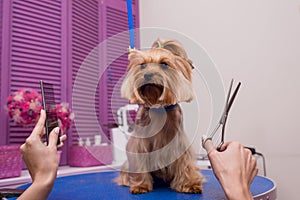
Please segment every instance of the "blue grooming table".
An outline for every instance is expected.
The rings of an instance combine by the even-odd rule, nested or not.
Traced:
[[[116,185],[113,181],[114,178],[118,176],[119,172],[114,171],[94,173],[75,175],[57,178],[55,182],[54,187],[48,199],[51,200],[78,200],[87,199],[91,200],[95,199],[108,200],[148,200],[152,199],[169,200],[174,199],[187,200],[191,200],[195,199],[200,200],[222,200],[226,199],[223,191],[219,183],[211,170],[200,170],[207,179],[203,186],[204,188],[203,194],[189,194],[179,193],[172,190],[166,185],[161,182],[154,184],[154,191],[146,194],[138,194],[134,195],[129,192],[129,187],[121,186]],[[260,199],[276,200],[276,187],[272,180],[260,176],[256,176],[251,186],[251,191],[255,199]],[[27,184],[19,188],[27,188],[31,184]]]

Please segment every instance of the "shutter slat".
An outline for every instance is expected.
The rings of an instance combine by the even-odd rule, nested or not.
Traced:
[[[56,60],[56,62],[48,62],[40,60],[34,60],[33,58],[29,57],[26,58],[25,56],[21,58],[16,56],[12,59],[12,65],[17,64],[16,66],[20,66],[21,68],[22,64],[22,63],[26,63],[36,65],[46,66],[53,67],[60,67],[60,63],[59,61],[61,60]]]
[[[19,12],[23,12],[29,15],[32,14],[32,15],[41,16],[39,17],[46,19],[44,20],[54,19],[52,20],[57,20],[59,21],[60,14],[59,13],[57,14],[52,13],[50,9],[47,10],[49,11],[43,11],[41,8],[40,10],[32,8],[31,6],[26,6],[22,5],[22,1],[18,0],[20,1],[13,1],[13,10],[18,10]]]
[[[23,24],[15,23],[14,23],[12,28],[17,31],[23,32],[22,31],[22,30],[27,31],[33,32],[37,34],[48,35],[56,37],[56,39],[60,36],[60,32],[58,31],[53,31],[49,30],[41,29],[31,26],[27,26]]]
[[[58,40],[57,36],[54,36],[50,34],[45,34],[37,32],[32,32],[32,31],[21,28],[17,28],[15,27],[12,33],[13,34],[17,33],[19,34],[28,35],[32,37],[36,37],[36,40],[40,39],[49,40],[48,42],[51,43],[51,40],[56,41],[56,42],[61,40]]]
[[[14,41],[12,41],[13,45],[13,48],[20,49],[25,49],[23,50],[27,49],[32,50],[38,52],[42,51],[43,52],[50,53],[48,54],[60,55],[60,49],[56,48],[57,49],[50,49],[45,46],[44,47],[42,46],[37,46],[33,44],[29,43],[32,41],[21,42],[21,43],[17,41],[12,40]]]
[[[28,40],[30,40],[34,41],[48,44],[57,46],[60,45],[60,42],[58,41],[46,39],[39,37],[28,35],[15,31],[11,34],[13,34],[12,37],[15,38],[20,38]]]
[[[34,0],[34,4],[38,5],[40,7],[46,8],[50,10],[55,11],[53,10],[60,12],[61,8],[60,0],[50,0],[52,1],[46,0],[44,3],[42,0],[36,1]],[[22,0],[25,2],[32,3],[32,0]]]
[[[22,57],[26,58],[26,57],[37,60],[38,62],[38,60],[46,62],[60,63],[58,61],[59,57],[50,57],[43,55],[45,54],[40,55],[36,54],[30,54],[30,52],[23,51],[25,52],[14,51],[13,54],[13,56],[16,56],[20,58]]]
[[[49,31],[60,32],[60,27],[56,26],[48,25],[44,25],[40,23],[37,24],[37,22],[32,22],[26,19],[22,18],[14,18],[14,22],[22,24],[26,26],[29,26],[36,29],[37,30],[45,30]]]
[[[56,21],[58,20],[54,20],[50,18],[45,18],[41,15],[40,15],[33,13],[24,12],[20,10],[14,10],[13,13],[15,16],[15,18],[22,18],[22,19],[31,21],[42,24],[47,24],[54,27],[57,27],[61,24],[57,24]]]

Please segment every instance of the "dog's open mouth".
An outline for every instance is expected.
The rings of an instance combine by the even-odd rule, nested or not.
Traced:
[[[153,105],[157,103],[158,103],[158,99],[161,97],[162,93],[163,95],[164,87],[161,85],[150,83],[146,83],[148,84],[145,84],[139,88],[139,93],[140,97],[144,100],[146,104]]]

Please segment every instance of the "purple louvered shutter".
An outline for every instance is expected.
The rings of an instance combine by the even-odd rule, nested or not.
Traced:
[[[1,119],[0,128],[0,145],[3,145],[7,143],[7,115],[4,107],[6,102],[6,98],[8,93],[7,90],[7,78],[8,76],[6,72],[7,70],[7,61],[6,57],[7,51],[5,47],[7,42],[8,33],[9,31],[4,29],[8,22],[9,18],[4,16],[8,14],[3,12],[7,11],[5,10],[7,2],[3,0],[0,0],[0,52],[0,121]]]
[[[49,1],[38,1],[12,0],[10,7],[10,23],[8,28],[10,28],[9,47],[8,45],[9,52],[8,61],[9,67],[7,80],[8,86],[8,92],[11,93],[16,91],[21,88],[33,88],[40,92],[39,84],[39,80],[43,79],[43,80],[54,84],[56,102],[61,102],[65,100],[65,95],[63,95],[62,87],[65,87],[65,83],[62,81],[63,79],[65,68],[64,62],[65,47],[62,46],[63,31],[62,26],[62,11],[63,7],[61,1],[57,0]],[[24,142],[26,137],[30,134],[32,127],[21,127],[16,125],[10,120],[8,127],[8,144],[20,144]]]
[[[0,0],[0,59],[1,61],[2,54],[2,22],[3,14],[2,16],[3,10],[2,11],[3,7],[3,0]],[[0,99],[1,97],[1,75],[2,73],[1,74],[2,65],[0,61],[0,63]],[[0,108],[0,109],[4,109],[2,108]]]
[[[71,9],[71,24],[70,28],[71,36],[70,40],[71,46],[72,80],[72,84],[74,88],[74,82],[78,74],[80,68],[85,59],[89,54],[99,43],[99,5],[98,0],[83,1],[81,0],[71,0],[69,6]],[[83,79],[80,83],[75,85],[80,92],[72,93],[71,96],[75,113],[75,124],[72,129],[72,139],[68,140],[70,145],[77,145],[78,141],[78,137],[88,137],[92,139],[95,134],[100,132],[97,124],[89,122],[91,117],[95,113],[94,109],[95,109],[98,116],[99,114],[99,90],[95,95],[95,107],[92,109],[87,109],[87,105],[91,104],[89,94],[94,85],[92,84],[98,81],[99,61],[98,55],[92,55],[87,63],[85,62],[86,69],[85,72],[80,74]]]
[[[101,105],[100,122],[103,130],[110,140],[109,134],[110,130],[109,126],[117,123],[116,119],[117,109],[124,105],[128,104],[128,100],[121,98],[119,93],[122,82],[122,78],[126,71],[128,63],[128,55],[127,50],[129,46],[129,35],[115,40],[110,40],[107,44],[105,53],[104,58],[104,63],[110,63],[108,66],[104,64],[107,68],[103,76],[99,82],[106,87],[101,90],[105,94],[101,100]],[[128,30],[127,8],[126,4],[126,0],[119,0],[117,1],[104,1],[103,8],[104,9],[103,16],[103,38],[106,39],[111,37],[124,31]],[[135,27],[139,27],[138,6],[138,1],[132,1],[132,5],[134,22]],[[138,38],[136,35],[136,46],[138,49]],[[116,60],[115,55],[121,55]],[[106,113],[102,116],[101,113]]]
[[[72,80],[74,85],[75,79],[80,80],[80,84],[75,84],[77,92],[72,94],[73,107],[75,111],[75,127],[73,125],[71,145],[78,145],[78,136],[84,139],[89,138],[93,144],[94,135],[100,133],[99,124],[104,132],[103,142],[110,140],[109,133],[109,124],[116,124],[115,116],[117,109],[129,101],[118,97],[117,103],[111,106],[112,94],[115,87],[121,87],[117,85],[118,81],[124,74],[128,65],[127,57],[127,53],[123,54],[116,60],[111,60],[111,55],[119,54],[119,52],[126,52],[129,45],[129,37],[124,38],[122,41],[110,42],[105,47],[104,56],[99,52],[88,57],[88,62],[84,61],[92,50],[99,44],[106,39],[112,36],[128,29],[126,1],[122,0],[112,1],[106,0],[100,2],[96,0],[86,1],[72,0],[72,19],[71,26],[72,38],[71,42],[72,50],[72,64],[73,68],[72,73]],[[134,18],[137,19],[138,9],[137,1],[133,2]],[[98,81],[98,78],[100,78],[99,84],[93,97],[88,96],[95,87],[94,83]],[[95,124],[90,121],[96,111],[98,122]],[[84,62],[85,68],[84,73],[77,73]],[[95,107],[86,106],[91,104],[94,97],[95,103]],[[107,68],[103,75],[99,73],[104,67]],[[108,67],[105,63],[113,62]],[[136,19],[135,24],[139,23]]]

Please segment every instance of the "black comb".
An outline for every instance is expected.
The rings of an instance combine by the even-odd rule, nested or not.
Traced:
[[[47,146],[49,142],[49,135],[54,128],[58,127],[58,117],[56,111],[55,95],[54,94],[53,84],[44,82],[41,79],[40,84],[42,96],[43,107],[46,112],[45,130]],[[57,145],[59,145],[60,144],[60,140],[58,137]]]

